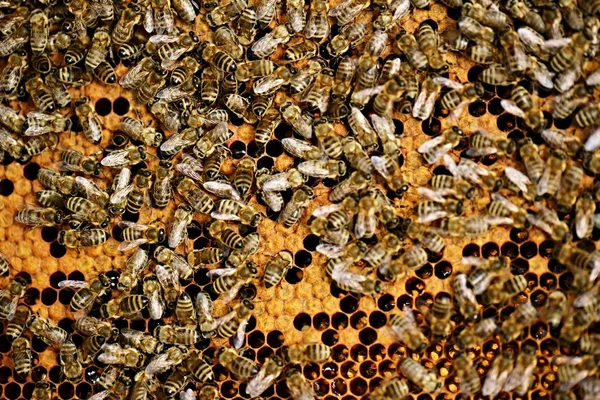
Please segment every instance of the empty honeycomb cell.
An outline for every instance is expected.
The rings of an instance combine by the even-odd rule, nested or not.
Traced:
[[[405,289],[407,293],[413,296],[422,294],[425,290],[426,286],[424,282],[420,279],[413,277],[407,280],[405,284]]]
[[[306,378],[310,380],[315,380],[320,377],[320,366],[314,363],[309,363],[303,367],[303,373]]]
[[[275,385],[275,391],[278,396],[282,398],[287,398],[291,395],[288,387],[286,381],[283,379],[278,381]]]
[[[532,325],[530,329],[530,334],[534,339],[539,340],[543,339],[548,333],[548,327],[545,323],[540,321]]]
[[[55,258],[61,258],[65,255],[67,250],[65,246],[62,245],[57,242],[53,242],[50,246],[50,254]]]
[[[221,394],[227,398],[231,398],[235,397],[238,393],[238,386],[236,382],[229,380],[227,380],[221,384],[220,391]]]
[[[264,156],[259,159],[258,160],[256,164],[257,168],[260,169],[265,168],[269,170],[273,168],[274,164],[274,162],[272,158],[268,156]]]
[[[570,116],[564,119],[554,119],[553,122],[555,128],[562,129],[567,129],[571,127],[572,121],[572,117]]]
[[[126,98],[120,97],[116,99],[115,99],[112,105],[113,110],[117,115],[122,116],[123,116],[128,113],[130,108],[130,104],[128,100]]]
[[[372,361],[368,360],[362,363],[361,362],[359,369],[361,376],[367,379],[371,379],[372,378],[377,374],[378,370],[377,365]]]
[[[537,255],[538,251],[538,248],[536,243],[532,241],[528,241],[520,245],[520,252],[521,256],[527,259],[530,259]]]
[[[497,128],[502,131],[505,132],[509,132],[516,128],[517,126],[516,119],[513,115],[506,113],[504,113],[498,117],[496,121],[497,123]]]
[[[23,398],[28,399],[32,397],[33,392],[35,388],[35,383],[31,382],[26,382],[22,387],[22,394]],[[2,395],[2,391],[0,387],[0,396]],[[85,397],[81,397],[79,398],[83,398]]]
[[[358,308],[359,301],[356,297],[349,295],[340,300],[340,308],[344,313],[349,314],[354,313]]]
[[[17,399],[21,394],[21,389],[20,385],[14,382],[11,382],[4,387],[4,395],[9,399],[14,400],[12,399]]]
[[[313,324],[314,328],[320,331],[322,331],[326,329],[330,326],[330,319],[328,314],[324,313],[319,313],[313,317]]]
[[[555,275],[550,273],[545,273],[541,275],[540,280],[540,285],[542,289],[549,291],[556,289],[557,283],[557,279]]]
[[[368,327],[364,329],[362,329],[359,333],[359,339],[361,343],[368,346],[374,343],[377,339],[377,332],[376,330],[372,328]]]
[[[503,114],[504,110],[501,104],[501,99],[497,98],[493,98],[488,104],[487,106],[488,108],[488,112],[493,115],[498,115]]]
[[[328,362],[324,364],[323,363],[322,369],[322,373],[321,373],[323,377],[330,380],[334,378],[338,375],[339,369],[338,365],[332,362]]]
[[[305,313],[300,313],[294,317],[293,323],[295,328],[300,331],[304,331],[309,329],[311,325],[311,316]]]
[[[533,273],[529,273],[525,275],[527,280],[527,286],[529,290],[533,290],[534,288],[538,286],[538,278],[537,274]]]
[[[36,303],[40,298],[40,293],[38,289],[36,288],[28,288],[23,298],[24,301],[27,305],[32,306],[36,304]]]
[[[12,372],[11,368],[7,367],[0,367],[0,384],[6,384],[12,377]]]
[[[426,250],[428,257],[428,262],[434,264],[438,262],[442,259],[443,255],[443,252],[437,253],[431,252],[430,250],[426,249]]]
[[[53,366],[50,370],[48,374],[49,380],[56,384],[57,384],[61,382],[61,373],[62,375],[61,368],[58,366]]]
[[[269,156],[273,157],[277,157],[281,155],[283,152],[283,147],[280,141],[278,140],[272,140],[266,143],[266,152]]]
[[[49,227],[51,226],[42,228],[41,233],[42,240],[49,243],[54,241],[57,238],[59,230],[55,227]]]
[[[511,139],[514,141],[518,141],[524,138],[525,136],[521,130],[515,129],[507,135],[508,140],[509,139]]]
[[[40,339],[36,337],[33,337],[31,342],[33,350],[39,353],[44,352],[48,347],[49,346]],[[1,346],[0,348],[0,352],[3,352]]]
[[[532,293],[531,292],[530,298],[532,305],[538,308],[539,308],[545,305],[547,300],[548,295],[545,291],[541,290],[537,290]]]
[[[102,98],[98,100],[97,100],[95,104],[95,108],[96,112],[99,116],[106,116],[111,113],[112,109],[112,104],[110,100],[106,98]]]
[[[421,128],[423,133],[429,136],[436,136],[440,134],[441,132],[441,128],[442,126],[440,120],[436,118],[430,118],[426,120],[424,120],[421,124]]]
[[[487,107],[485,102],[481,101],[476,101],[470,104],[469,103],[468,110],[470,115],[477,118],[482,116],[486,114],[486,109]]]
[[[405,294],[400,296],[397,300],[396,305],[398,309],[402,310],[406,307],[412,308],[413,304],[413,298],[409,295]]]
[[[378,329],[386,325],[387,321],[387,317],[383,312],[377,311],[375,311],[370,313],[369,318],[369,325],[374,328]]]
[[[495,257],[499,255],[499,249],[498,245],[494,242],[489,242],[482,245],[481,250],[481,256],[486,259],[491,257]]]
[[[566,267],[555,259],[551,258],[548,262],[548,269],[552,272],[556,274],[560,274],[566,271]]]
[[[337,312],[332,315],[331,320],[331,324],[333,329],[338,330],[342,330],[348,327],[349,320],[347,315],[341,312]]]
[[[363,362],[367,357],[368,356],[368,352],[367,347],[361,344],[357,344],[352,347],[350,351],[350,355],[352,359],[353,360],[359,363]]]
[[[415,274],[420,278],[424,280],[425,280],[429,278],[433,275],[433,268],[430,263],[426,264],[422,267],[415,271]]]
[[[479,257],[480,255],[480,250],[481,252],[480,246],[474,243],[470,243],[463,248],[462,255],[464,257]]]
[[[25,166],[23,170],[23,174],[25,178],[31,181],[37,179],[38,172],[40,168],[38,164],[34,162],[30,162]]]
[[[311,234],[305,237],[303,241],[303,248],[309,251],[315,251],[320,241],[318,236]]]
[[[257,145],[255,141],[252,141],[247,144],[247,153],[250,157],[254,158],[258,158],[261,154],[262,156],[263,151],[259,150]]]
[[[478,65],[477,65],[470,67],[467,73],[467,77],[468,81],[473,83],[475,82],[479,82],[479,76],[482,71],[483,71],[483,67]],[[452,10],[449,7],[448,10]]]
[[[313,387],[317,396],[323,396],[329,393],[330,389],[330,385],[328,381],[324,379],[319,379],[313,383]]]
[[[69,333],[73,333],[73,320],[69,318],[63,318],[58,322],[58,326],[63,329]]]
[[[262,346],[265,342],[265,337],[263,333],[257,330],[255,330],[248,335],[247,340],[248,344],[253,348],[258,348]]]
[[[345,380],[341,378],[335,378],[331,383],[331,391],[334,395],[338,396],[342,396],[347,393],[348,387],[347,389],[347,384]]]
[[[395,306],[395,297],[388,293],[381,295],[377,300],[378,308],[383,311],[388,311],[392,310]]]
[[[273,330],[275,331],[270,331],[267,335],[267,343],[271,348],[276,349],[280,347],[284,344],[284,336],[282,332],[277,330]]]
[[[69,382],[65,382],[61,384],[60,384],[58,388],[58,392],[59,396],[63,399],[71,399],[75,393],[75,389],[73,385]]]
[[[12,181],[8,179],[4,179],[0,180],[0,195],[3,196],[8,196],[12,194],[14,190],[14,185]]]
[[[500,253],[503,256],[509,257],[510,259],[514,259],[519,256],[519,246],[516,244],[512,242],[506,242],[501,246]]]
[[[573,282],[573,274],[569,271],[568,271],[559,276],[559,287],[564,290],[570,290],[572,286]]]
[[[529,271],[529,262],[526,260],[522,258],[517,258],[513,260],[511,260],[511,273],[514,275],[522,275]]]
[[[452,274],[453,270],[452,265],[450,262],[444,260],[435,265],[434,272],[436,277],[439,279],[443,280],[449,278]]]
[[[294,261],[295,265],[301,268],[304,268],[308,266],[312,263],[312,256],[309,252],[304,250],[299,250],[294,256]]]
[[[361,396],[365,395],[368,389],[368,385],[366,381],[363,379],[359,377],[352,379],[349,386],[350,386],[350,390],[352,394],[359,396]]]

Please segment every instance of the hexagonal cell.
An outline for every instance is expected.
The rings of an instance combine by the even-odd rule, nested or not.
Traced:
[[[311,325],[311,316],[305,313],[299,313],[294,319],[293,324],[296,329],[300,331],[303,331],[309,329]]]
[[[348,359],[349,354],[349,350],[348,349],[345,345],[340,344],[333,347],[332,348],[332,353],[331,357],[333,361],[340,363]]]
[[[347,328],[349,323],[349,319],[347,315],[343,313],[337,312],[332,315],[331,320],[331,324],[333,329],[337,330],[341,330]]]
[[[338,343],[339,339],[339,335],[337,331],[332,329],[329,329],[322,333],[321,339],[323,343],[329,346],[333,346]]]

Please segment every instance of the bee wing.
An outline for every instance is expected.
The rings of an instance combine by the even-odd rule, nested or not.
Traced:
[[[173,102],[189,96],[189,93],[175,86],[171,86],[166,88],[159,91],[156,96],[157,97],[164,100],[168,102]]]
[[[510,100],[501,100],[501,105],[505,111],[520,118],[525,118],[525,112],[518,107],[514,101]]]
[[[587,77],[585,81],[586,85],[591,86],[596,86],[600,84],[600,68],[597,68],[597,69],[590,73]]]
[[[572,388],[584,379],[590,376],[591,371],[587,370],[581,370],[579,371],[578,371],[565,382],[562,382],[558,389],[560,391],[566,391],[571,389]]]
[[[516,365],[512,372],[509,375],[503,387],[503,391],[510,392],[519,387],[523,387],[524,386],[528,389],[531,383],[531,381],[536,364],[535,362],[526,364],[517,361]]]
[[[174,35],[154,35],[150,37],[149,41],[152,43],[159,44],[172,43],[177,41],[179,37],[180,36]]]
[[[273,76],[266,76],[255,81],[253,88],[254,92],[258,95],[270,92],[276,89],[282,85],[286,80],[279,78],[274,79]]]
[[[374,232],[376,228],[377,222],[375,215],[376,210],[377,209],[373,208],[365,212],[362,211],[358,213],[357,218],[354,229],[355,234],[356,238],[360,238],[364,237],[367,232]]]
[[[335,204],[331,204],[323,206],[318,207],[314,210],[313,211],[311,215],[317,217],[325,217],[332,213],[341,209],[342,205],[341,203],[333,203]]]
[[[283,207],[283,199],[280,193],[279,192],[275,192],[263,191],[262,194],[263,199],[265,202],[269,207],[269,208],[275,212],[280,212]]]
[[[14,318],[17,308],[19,300],[20,299],[19,296],[16,296],[12,298],[10,305],[8,309],[9,311],[6,318],[9,322],[10,321]]]
[[[443,136],[440,135],[423,143],[423,144],[419,146],[418,151],[420,153],[425,153],[431,150],[437,146],[443,143],[444,139]]]
[[[387,168],[385,164],[385,160],[382,157],[378,156],[371,156],[371,161],[375,169],[383,178],[388,179],[392,176],[391,175]]]
[[[152,33],[154,30],[154,22],[153,11],[151,7],[152,6],[147,6],[144,11],[143,16],[143,26],[147,33]]]
[[[491,197],[492,199],[493,200],[501,203],[506,207],[512,212],[516,212],[520,209],[519,208],[507,199],[501,195],[497,193],[492,193]]]
[[[118,150],[110,153],[100,161],[102,165],[108,167],[114,167],[114,168],[127,165],[129,160],[128,155],[128,150]]]
[[[187,225],[187,221],[183,220],[175,220],[172,224],[168,239],[168,246],[173,249],[180,245],[183,240],[185,236],[185,232]]]
[[[109,390],[105,390],[95,394],[88,398],[88,400],[103,400],[107,398],[111,393]]]
[[[527,186],[533,182],[529,179],[526,175],[512,167],[506,167],[504,171],[505,174],[508,179],[523,192],[525,193],[529,192]]]
[[[326,167],[326,160],[311,160],[305,161],[300,163],[297,167],[298,170],[305,175],[317,178],[325,178],[329,175],[329,171]]]
[[[332,8],[328,11],[328,16],[332,17],[336,17],[340,16],[345,9],[350,5],[352,0],[345,0],[344,2]]]
[[[460,169],[459,169],[457,165],[450,155],[446,154],[442,157],[445,168],[446,167],[455,178],[460,179],[462,178]]]
[[[156,264],[155,270],[156,276],[158,280],[162,287],[168,287],[172,286],[177,287],[179,286],[179,275],[177,270],[173,268],[171,273],[161,264]]]
[[[138,86],[145,78],[148,74],[148,72],[143,72],[143,63],[138,63],[129,70],[119,81],[120,86],[127,89],[132,89]]]
[[[545,40],[543,36],[533,29],[527,26],[518,29],[517,33],[522,43],[526,46],[532,48],[541,48],[544,44]]]
[[[411,308],[407,306],[404,306],[403,310],[402,310],[404,315],[411,325],[416,328],[417,327],[416,323],[416,319],[413,312]]]
[[[538,196],[542,196],[548,191],[549,187],[551,170],[547,165],[539,181],[538,182]]]
[[[382,141],[395,141],[394,131],[395,133],[395,126],[392,119],[387,116],[381,116],[377,114],[373,114],[371,117],[371,122],[374,129],[377,134]],[[399,61],[401,59],[395,59]]]
[[[565,46],[570,44],[572,40],[570,37],[565,37],[567,38],[562,38],[546,40],[541,46],[543,50],[551,50]]]
[[[192,389],[188,389],[185,391],[181,391],[180,393],[179,400],[196,400],[196,397]]]
[[[164,303],[162,299],[160,291],[156,289],[150,297],[148,307],[149,315],[151,319],[156,320],[161,319],[164,313]]]
[[[90,136],[94,142],[100,141],[102,137],[102,128],[98,119],[95,115],[93,115],[88,117],[88,120]]]
[[[110,203],[113,204],[120,204],[125,201],[128,196],[131,192],[133,190],[134,186],[133,184],[130,184],[119,190],[114,193],[113,194],[110,198]]]
[[[244,283],[242,282],[238,282],[227,292],[223,299],[223,303],[227,304],[234,300]]]
[[[234,342],[233,341],[234,348],[239,349],[243,346],[244,342],[245,335],[247,324],[248,326],[249,319],[245,319],[240,323],[235,335]]]
[[[452,195],[456,192],[451,189],[436,189],[436,190],[424,187],[420,187],[416,190],[418,190],[419,195],[430,200],[441,203],[447,202],[445,196]]]
[[[454,278],[454,284],[455,288],[455,293],[461,293],[462,297],[469,302],[477,303],[477,301],[474,293],[467,285],[467,276],[464,274],[460,274]]]
[[[527,220],[533,225],[539,228],[548,234],[552,234],[552,228],[549,224],[545,222],[533,215],[527,215]]]
[[[294,138],[284,138],[281,142],[285,151],[296,157],[302,157],[308,151],[312,150],[312,146],[304,141]]]
[[[196,306],[198,313],[206,317],[212,317],[212,313],[214,312],[214,305],[209,295],[205,292],[199,292],[196,298]]]
[[[122,328],[120,332],[125,338],[135,340],[139,340],[144,337],[144,333],[143,332],[127,328]]]
[[[214,211],[212,211],[210,215],[211,215],[211,217],[219,220],[230,221],[239,221],[240,219],[237,214],[229,213],[222,213]]]
[[[99,361],[105,364],[118,364],[121,362],[120,351],[119,349],[119,353],[107,352],[101,353],[98,357],[98,361]]]
[[[332,258],[337,258],[343,256],[344,252],[344,247],[342,246],[331,244],[319,244],[316,249],[318,252],[326,256],[331,259]]]
[[[160,373],[168,369],[173,365],[173,361],[169,360],[170,356],[171,355],[167,352],[160,354],[153,357],[148,364],[145,369],[146,374],[151,375],[155,375],[153,374]]]
[[[179,163],[181,164],[177,164],[176,169],[184,175],[194,180],[201,182],[203,178],[202,177],[199,170],[186,163]]]
[[[445,217],[449,214],[448,213],[444,211],[436,211],[438,212],[433,212],[423,216],[418,217],[418,222],[423,223],[430,223]]]
[[[468,266],[478,266],[484,263],[485,261],[485,259],[478,257],[470,256],[468,257],[463,257],[461,263]]]
[[[182,279],[188,279],[191,275],[193,273],[193,269],[182,255],[176,253],[172,261],[172,266],[174,269]]]
[[[552,129],[545,129],[541,134],[542,138],[551,146],[557,148],[561,148],[566,142],[567,137],[559,131]]]
[[[68,288],[79,289],[87,287],[88,285],[87,281],[71,280],[65,280],[58,283],[58,287],[61,288]]]
[[[336,282],[342,285],[345,285],[353,290],[359,292],[359,293],[363,291],[362,287],[360,283],[365,281],[367,279],[365,275],[348,272],[344,269],[334,269],[331,278]]]
[[[593,222],[594,214],[588,212],[580,207],[576,207],[576,215],[575,219],[576,223],[575,225],[578,238],[584,238],[587,234],[589,227],[593,226]]]
[[[232,275],[235,273],[236,269],[234,268],[216,268],[218,269],[214,269],[207,272],[207,275],[212,278],[213,277],[227,276]]]
[[[600,148],[600,128],[596,128],[588,138],[585,143],[584,147],[586,151],[593,152],[599,148]]]
[[[529,71],[532,75],[534,80],[538,83],[543,87],[552,90],[554,87],[554,79],[556,74],[549,71],[545,65],[535,61],[530,68]],[[572,86],[579,77],[572,73],[566,76],[557,78],[557,85],[563,83],[563,86]],[[573,72],[568,70],[564,72]],[[572,83],[566,83],[572,80]]]
[[[140,246],[148,241],[149,240],[145,238],[141,238],[133,241],[127,241],[121,242],[118,247],[118,248],[122,253]]]
[[[184,133],[176,133],[160,145],[160,151],[167,152],[172,151],[180,147],[184,146],[188,146],[194,143],[190,140],[186,139]]]
[[[384,85],[378,85],[380,86],[366,88],[359,91],[355,94],[357,97],[362,98],[368,97],[369,98],[374,96],[382,92],[384,87]]]
[[[600,254],[596,252],[593,252],[591,256],[591,269],[590,276],[589,278],[592,282],[596,280],[600,273]]]
[[[164,69],[171,70],[174,66],[175,61],[177,61],[182,55],[186,53],[187,49],[185,48],[178,48],[169,55],[169,57],[164,58],[161,62],[161,67]]]
[[[127,221],[123,220],[118,223],[118,226],[123,229],[129,228],[134,229],[138,231],[145,231],[148,227],[147,225],[134,223],[135,222]]]
[[[55,164],[56,168],[62,171],[76,172],[82,170],[80,166],[60,161]]]
[[[484,156],[494,154],[498,153],[497,152],[497,148],[493,147],[484,147],[482,148],[469,148],[467,151],[467,155],[475,157]]]
[[[273,175],[266,180],[263,184],[263,191],[284,191],[290,187],[287,177],[286,173],[280,173]]]
[[[241,203],[242,199],[241,196],[233,186],[230,182],[214,181],[203,182],[203,187],[209,192],[216,195],[221,197],[235,200]]]

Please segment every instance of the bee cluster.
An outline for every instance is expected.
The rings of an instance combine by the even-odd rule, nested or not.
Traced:
[[[16,382],[26,382],[24,398],[157,399],[279,398],[308,399],[319,397],[353,399],[450,398],[455,395],[544,399],[596,399],[600,390],[598,332],[600,253],[596,250],[600,221],[595,202],[600,201],[600,108],[595,91],[600,82],[598,1],[380,0],[245,1],[142,0],[120,3],[103,0],[12,2],[0,3],[0,87],[0,154],[3,165],[57,159],[35,171],[37,204],[20,205],[14,221],[50,234],[55,257],[113,246],[128,257],[118,270],[84,276],[72,273],[52,283],[73,319],[69,325],[55,321],[26,295],[36,272],[11,268],[16,252],[0,257],[0,275],[10,275],[0,292],[0,318],[4,331],[0,346],[15,374],[2,389],[7,398],[19,398]],[[248,336],[254,326],[266,327],[264,304],[274,291],[296,282],[303,266],[317,289],[303,300],[281,335],[264,334]],[[307,334],[288,342],[291,329],[306,330],[304,304],[331,294],[343,312],[312,318],[321,340]],[[117,91],[127,106],[115,123],[90,98],[89,87]],[[48,377],[35,361],[35,353],[50,348],[57,356]],[[434,273],[437,280],[452,279],[434,296],[423,289]],[[302,234],[307,251],[293,253],[293,237]],[[338,332],[349,326],[358,331],[358,344]],[[509,231],[511,241],[498,248],[493,239]],[[493,125],[477,119],[487,111],[499,116]]]

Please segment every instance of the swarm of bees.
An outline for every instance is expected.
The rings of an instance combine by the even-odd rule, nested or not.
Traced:
[[[595,246],[600,219],[595,207],[600,198],[600,111],[595,90],[600,84],[599,0],[432,0],[254,1],[138,0],[114,3],[106,0],[20,2],[9,0],[0,3],[0,161],[26,163],[44,152],[57,152],[58,164],[42,166],[36,178],[44,189],[34,193],[39,205],[26,204],[15,216],[16,223],[31,227],[56,227],[58,244],[74,251],[104,245],[113,235],[128,258],[116,281],[103,273],[85,280],[63,280],[58,287],[72,292],[73,331],[84,337],[81,344],[68,332],[21,301],[31,281],[11,270],[9,258],[0,256],[0,276],[11,276],[0,292],[0,320],[5,321],[14,372],[26,380],[34,365],[30,338],[36,337],[56,351],[63,381],[81,382],[86,366],[98,363],[102,368],[90,399],[220,399],[213,368],[219,364],[244,386],[244,397],[257,398],[282,380],[294,400],[316,399],[315,388],[302,371],[303,364],[327,362],[333,349],[320,342],[288,344],[259,364],[246,355],[244,335],[260,299],[245,289],[251,284],[278,287],[295,263],[291,248],[270,256],[263,266],[256,262],[266,240],[259,229],[268,215],[283,230],[296,231],[301,223],[317,238],[323,278],[350,295],[377,297],[414,274],[456,240],[476,239],[503,227],[520,231],[535,230],[554,244],[548,257],[565,267],[572,277],[567,286],[551,291],[543,305],[526,298],[531,284],[526,276],[512,273],[507,255],[467,256],[455,264],[450,290],[391,314],[382,330],[406,349],[395,370],[366,396],[374,400],[401,399],[420,391],[436,395],[445,388],[441,371],[419,361],[429,348],[443,342],[451,350],[451,371],[461,393],[468,396],[526,395],[538,380],[539,347],[527,342],[515,348],[528,328],[539,322],[547,325],[566,352],[552,359],[554,385],[544,387],[556,399],[596,399],[600,390],[600,337],[597,330],[600,301],[600,253]],[[84,85],[117,85],[135,100],[134,110],[154,117],[150,125],[134,114],[121,117],[117,132],[107,131],[91,100],[81,95]],[[236,161],[228,147],[242,123],[253,127],[255,154],[262,155],[276,135],[294,163],[284,170],[262,166],[248,155]],[[494,90],[502,90],[501,112],[518,121],[519,135],[464,125],[464,114]],[[434,128],[431,137],[412,136],[424,167],[437,171],[426,184],[415,184],[403,162],[406,147],[398,121],[415,121]],[[61,147],[61,139],[75,130],[75,123],[96,153]],[[439,2],[456,18],[443,26],[420,17]],[[115,326],[116,320],[160,320],[151,333]],[[51,399],[56,388],[44,377],[35,384],[31,399]],[[212,240],[204,247],[190,249],[188,231],[200,226]],[[181,287],[202,273],[211,285],[192,296]],[[479,74],[461,82],[456,70],[464,64],[479,67]],[[476,357],[474,351],[490,340],[496,341],[496,355]],[[213,301],[223,302],[229,311],[218,316]],[[229,346],[212,346],[214,338],[229,339]],[[203,340],[212,343],[201,352],[194,346]],[[163,218],[150,217],[153,209],[162,210]],[[511,314],[494,312],[510,304]],[[422,21],[416,26],[407,22],[415,15]]]

